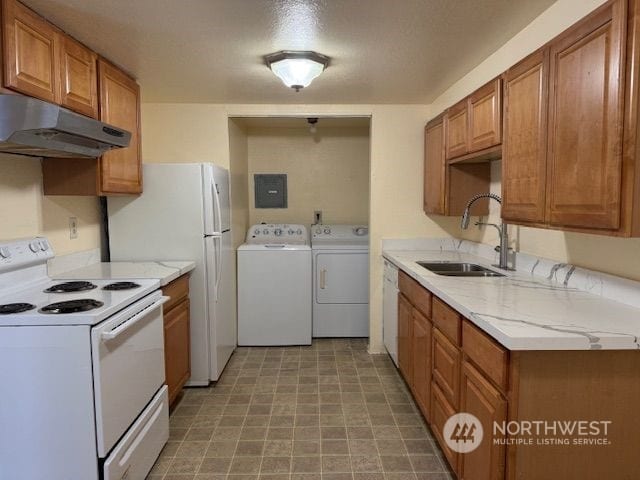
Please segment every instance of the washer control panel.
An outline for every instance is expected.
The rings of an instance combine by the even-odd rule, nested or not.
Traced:
[[[298,224],[256,224],[249,228],[246,239],[246,243],[251,244],[272,244],[305,245],[309,243],[308,231],[306,226]]]
[[[364,225],[326,225],[318,224],[311,226],[312,238],[315,239],[345,239],[343,240],[357,239],[368,240],[368,226]]]

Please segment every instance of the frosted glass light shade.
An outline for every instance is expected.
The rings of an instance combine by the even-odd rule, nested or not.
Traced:
[[[306,87],[318,76],[322,73],[328,64],[329,57],[312,52],[291,52],[284,51],[265,56],[268,65],[274,74],[280,78],[286,86],[293,88],[297,91],[302,88]]]

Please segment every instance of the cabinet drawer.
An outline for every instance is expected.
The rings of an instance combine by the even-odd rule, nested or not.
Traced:
[[[433,330],[432,361],[433,367],[433,378],[440,387],[449,402],[456,408],[459,404],[459,392],[460,372],[461,354],[457,347],[450,342],[436,327]]]
[[[492,339],[467,321],[464,321],[462,328],[462,347],[465,354],[482,370],[485,375],[504,391],[506,391],[508,379],[507,375],[508,367],[508,351],[499,345]]]
[[[455,345],[460,346],[461,332],[461,315],[439,299],[434,297],[433,302],[432,320],[435,326],[439,328],[441,332],[445,334]]]
[[[189,275],[185,274],[168,284],[162,288],[163,295],[171,297],[164,306],[164,312],[166,313],[179,303],[179,302],[188,297],[189,293]]]
[[[432,296],[430,292],[423,287],[416,281],[401,270],[398,275],[398,281],[399,289],[416,308],[424,315],[428,318],[431,318],[432,311],[431,308],[431,300]]]
[[[459,454],[448,447],[443,437],[443,429],[446,422],[449,418],[457,412],[455,408],[448,402],[444,394],[436,383],[432,381],[431,390],[432,394],[431,401],[431,429],[451,467],[457,474],[458,470],[458,462]]]

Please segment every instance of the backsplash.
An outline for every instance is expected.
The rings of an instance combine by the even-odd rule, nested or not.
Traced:
[[[60,255],[50,259],[47,263],[47,269],[49,277],[54,277],[65,272],[97,263],[101,262],[101,252],[99,248],[77,252],[65,255]]]
[[[574,266],[568,263],[560,263],[553,260],[524,253],[516,252],[511,255],[510,262],[519,273],[523,273],[553,281],[568,288],[584,291],[634,307],[640,308],[640,282]],[[435,238],[433,239],[382,239],[382,250],[428,250],[453,251],[475,255],[486,259],[493,263],[498,263],[499,255],[491,245],[454,238]]]

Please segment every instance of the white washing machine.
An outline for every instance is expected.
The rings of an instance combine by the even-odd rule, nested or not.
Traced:
[[[313,278],[313,337],[369,337],[369,242],[368,227],[360,225],[312,225]]]
[[[274,224],[258,224],[251,227],[247,234],[246,243],[238,248],[238,346],[311,345],[312,322],[311,293],[312,261],[307,228],[302,225]]]

